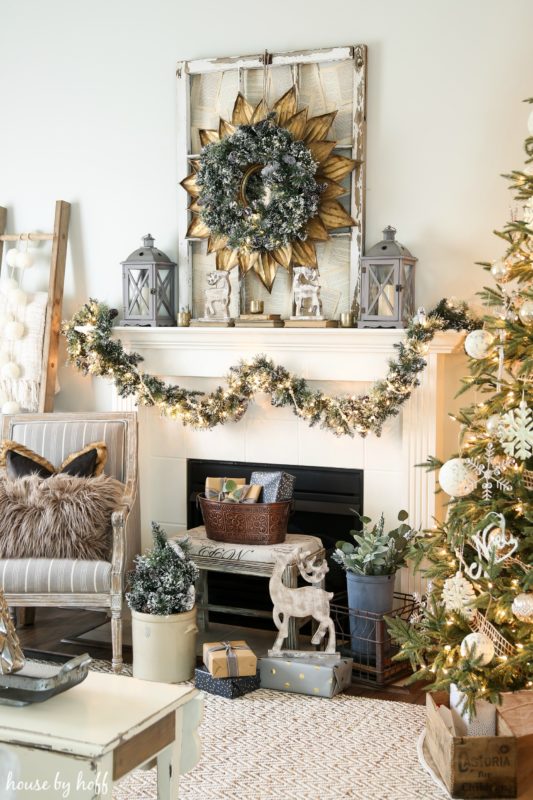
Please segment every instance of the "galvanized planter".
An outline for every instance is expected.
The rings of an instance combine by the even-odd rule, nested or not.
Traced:
[[[0,705],[22,706],[38,702],[42,702],[75,686],[83,681],[87,676],[92,658],[87,654],[82,654],[61,665],[55,665],[28,663],[20,672],[7,674],[0,674]]]

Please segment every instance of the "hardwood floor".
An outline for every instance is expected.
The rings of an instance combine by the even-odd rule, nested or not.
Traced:
[[[28,656],[64,661],[73,656],[86,652],[96,659],[111,660],[111,648],[106,646],[97,647],[85,644],[62,643],[62,639],[75,636],[88,629],[99,626],[106,622],[108,616],[103,612],[99,612],[70,609],[40,608],[36,610],[35,624],[17,629],[23,649]],[[371,698],[417,704],[425,704],[425,694],[421,685],[405,686],[400,682],[381,689],[353,684],[346,693],[353,695]],[[131,649],[125,646],[123,655],[125,663],[131,663]]]

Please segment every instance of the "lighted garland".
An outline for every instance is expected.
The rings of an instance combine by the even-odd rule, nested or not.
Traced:
[[[429,343],[439,330],[473,330],[477,323],[467,313],[465,304],[453,305],[443,299],[427,316],[416,317],[407,328],[405,340],[394,345],[397,351],[395,359],[391,359],[386,377],[376,382],[367,393],[349,396],[330,396],[311,388],[306,381],[261,355],[230,368],[225,389],[221,386],[211,393],[189,390],[165,382],[140,370],[139,365],[143,359],[139,354],[126,352],[120,340],[111,339],[112,321],[118,312],[92,298],[62,327],[67,344],[68,362],[84,373],[113,379],[120,397],[135,396],[137,404],[158,407],[163,414],[198,429],[210,429],[220,424],[241,419],[255,394],[262,391],[270,395],[272,405],[276,407],[290,406],[296,415],[313,426],[318,424],[338,435],[366,435],[371,432],[379,436],[386,419],[398,414],[402,406],[419,383],[418,376],[427,365],[423,357]]]

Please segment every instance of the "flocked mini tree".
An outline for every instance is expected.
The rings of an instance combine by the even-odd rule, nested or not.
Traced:
[[[430,680],[429,690],[445,689],[453,683],[466,695],[465,711],[474,715],[476,699],[499,702],[501,692],[533,688],[533,145],[533,112],[529,119],[530,136],[525,141],[526,167],[507,176],[518,207],[511,220],[497,235],[506,245],[503,259],[482,265],[495,281],[480,293],[485,310],[483,326],[468,335],[464,347],[470,358],[470,375],[464,379],[461,391],[473,390],[475,401],[454,417],[460,427],[458,456],[442,465],[431,457],[427,468],[439,470],[439,485],[450,496],[445,523],[432,530],[416,545],[419,566],[425,558],[428,591],[410,622],[391,621],[391,631],[402,647],[398,658],[410,658],[415,674],[412,680]]]

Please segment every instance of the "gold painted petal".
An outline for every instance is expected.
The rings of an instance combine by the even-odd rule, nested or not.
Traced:
[[[292,258],[291,263],[296,266],[300,265],[314,267],[318,267],[317,257],[315,245],[310,240],[303,241],[297,240],[292,243]]]
[[[317,215],[307,223],[306,230],[309,238],[314,241],[327,241],[329,237],[328,231],[319,216]]]
[[[238,255],[239,257],[239,250],[226,249],[220,250],[216,253],[216,270],[229,271],[235,267],[239,262]]]
[[[219,136],[221,139],[227,136],[232,135],[235,131],[235,126],[225,120],[220,119],[219,128]]]
[[[337,111],[333,111],[325,114],[314,117],[308,120],[304,137],[306,142],[311,142],[325,139],[336,116]]]
[[[278,264],[286,269],[290,266],[292,254],[292,246],[293,245],[289,244],[282,247],[280,247],[272,251],[272,255],[275,260]]]
[[[209,237],[207,247],[207,253],[217,252],[225,248],[227,244],[227,237],[222,236],[218,236],[215,234],[211,234]]]
[[[314,159],[320,166],[329,156],[336,145],[336,141],[311,141],[307,145]]]
[[[197,173],[199,171],[200,167],[200,160],[198,159],[194,159],[190,161],[190,165],[193,171],[193,173]]]
[[[208,144],[219,141],[220,137],[219,138],[219,133],[215,130],[200,130],[199,133],[200,140],[202,147]]]
[[[200,216],[194,214],[189,225],[186,236],[193,238],[207,238],[211,235],[208,227],[203,221]]]
[[[358,162],[352,159],[337,155],[332,155],[320,166],[319,175],[329,179],[329,180],[338,182],[348,175],[354,169]]]
[[[277,115],[278,121],[282,126],[297,112],[297,104],[296,87],[293,85],[275,104],[273,108]]]
[[[327,181],[326,179],[327,188],[321,193],[320,198],[320,202],[327,200],[334,199],[343,195],[347,194],[347,189],[340,185],[332,181]]]
[[[198,197],[200,194],[200,189],[196,182],[196,173],[192,173],[180,182],[180,185],[193,197]]]
[[[306,107],[292,116],[285,124],[284,126],[292,135],[296,140],[300,140],[303,138],[307,121],[308,109]]]
[[[232,121],[233,125],[249,124],[251,120],[254,110],[251,104],[247,101],[243,95],[239,91],[235,102],[232,114]]]
[[[247,251],[239,251],[239,264],[241,272],[243,275],[250,271],[258,261],[260,257],[259,251],[245,252]]]
[[[328,229],[332,229],[355,225],[356,223],[340,203],[336,200],[328,200],[321,203],[319,210],[319,215],[324,224]]]
[[[262,252],[259,259],[253,267],[254,271],[270,294],[278,268],[278,264],[272,257],[270,253]]]
[[[251,123],[254,124],[263,120],[268,116],[269,110],[267,105],[264,99],[261,100],[254,109],[251,120]]]
[[[193,198],[191,203],[189,204],[188,209],[192,212],[197,214],[201,213],[202,208],[198,202],[197,198]]]

